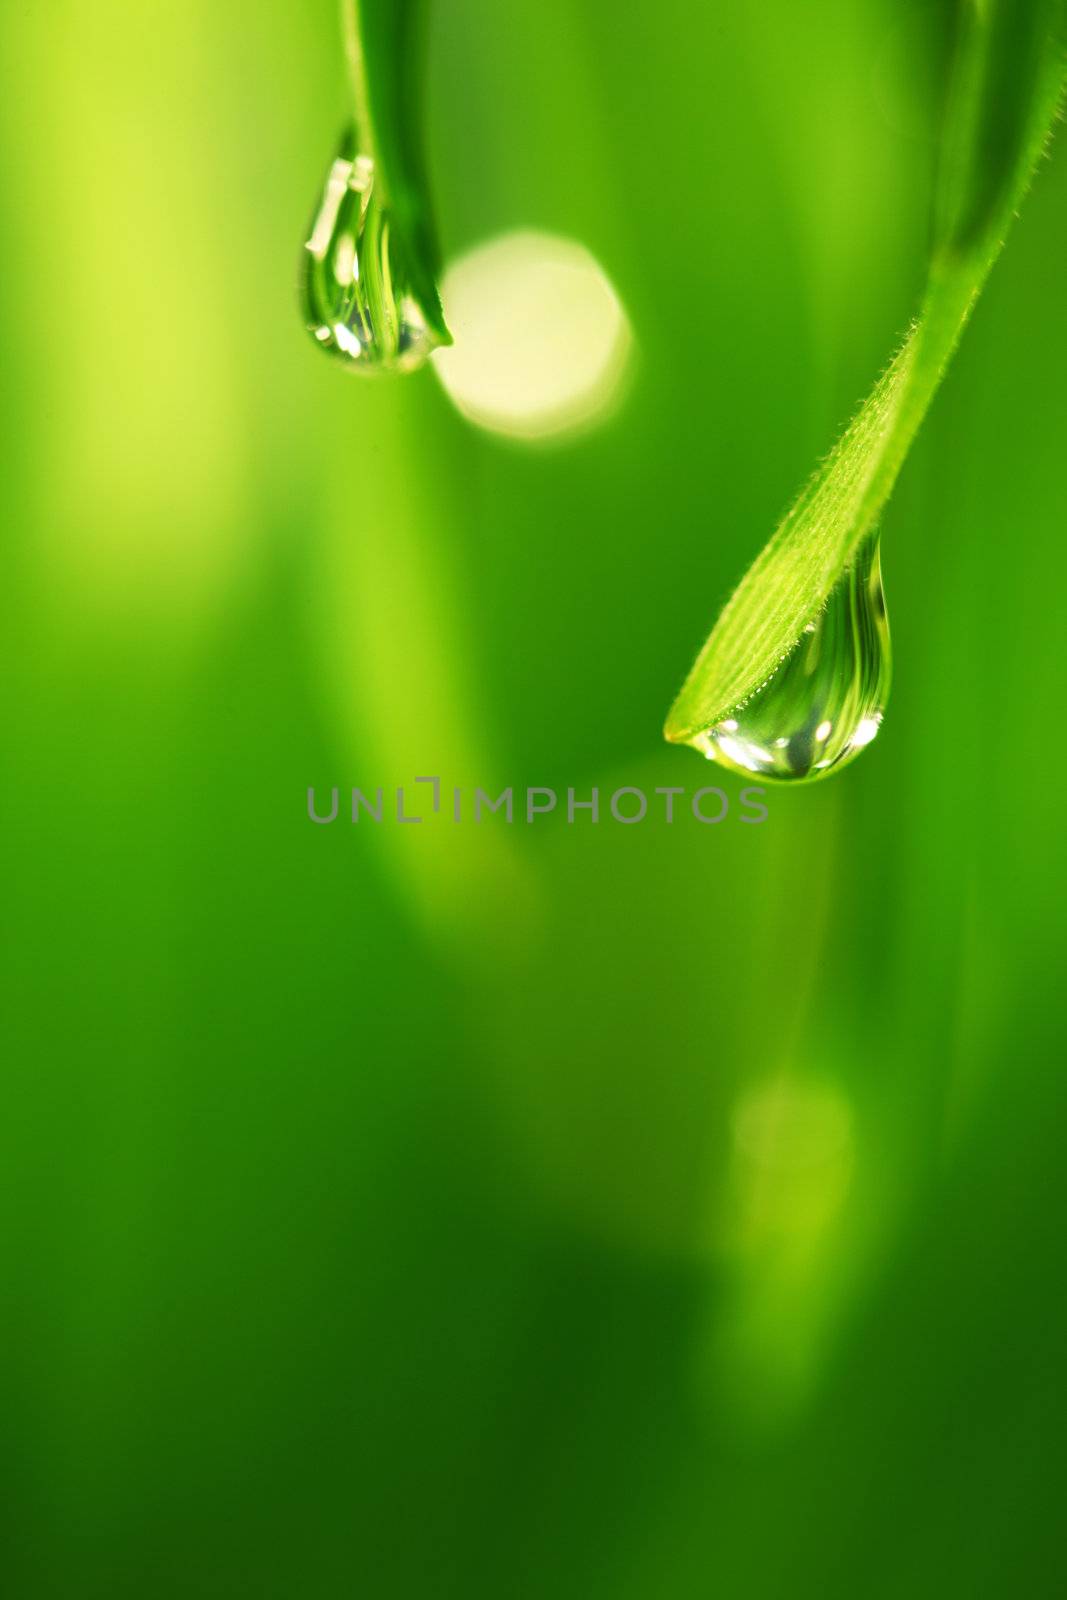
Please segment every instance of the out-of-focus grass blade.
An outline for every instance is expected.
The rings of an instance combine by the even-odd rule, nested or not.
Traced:
[[[686,742],[729,713],[768,680],[821,609],[884,506],[1048,140],[1061,101],[1065,74],[1064,0],[961,0],[958,47],[946,115],[936,192],[929,277],[921,310],[903,345],[840,440],[806,486],[725,607],[669,713],[664,735],[671,741]]]

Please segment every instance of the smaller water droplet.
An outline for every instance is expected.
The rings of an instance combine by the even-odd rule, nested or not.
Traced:
[[[360,151],[354,126],[348,127],[326,178],[323,195],[306,243],[302,280],[306,325],[319,346],[361,372],[411,371],[423,363],[438,343],[425,314],[409,287],[407,269],[393,236],[387,207],[382,203],[372,158]]]
[[[878,733],[888,695],[891,673],[890,639],[881,576],[878,532],[867,538],[854,563],[837,584],[819,617],[805,628],[797,645],[767,681],[730,715],[695,737],[691,743],[708,757],[742,775],[781,781],[815,780],[851,761]]]

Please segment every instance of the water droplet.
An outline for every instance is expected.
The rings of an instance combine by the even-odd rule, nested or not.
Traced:
[[[360,151],[354,126],[348,127],[326,178],[322,199],[307,240],[303,271],[303,298],[308,330],[322,348],[361,372],[407,372],[421,365],[439,342],[410,287],[405,262],[393,239],[387,205],[383,204],[372,158]]]
[[[848,763],[875,738],[880,726],[889,689],[891,670],[890,640],[881,576],[878,532],[866,540],[852,566],[838,582],[819,618],[803,632],[797,645],[766,683],[738,708],[691,741],[704,755],[740,774],[782,781],[815,780]]]

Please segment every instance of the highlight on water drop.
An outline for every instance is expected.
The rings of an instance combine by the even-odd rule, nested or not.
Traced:
[[[302,283],[306,327],[322,349],[361,373],[408,372],[420,366],[440,342],[412,289],[408,267],[391,226],[388,208],[382,199],[373,159],[361,151],[354,124],[347,128],[327,175],[322,196],[305,248]]]
[[[854,562],[835,586],[824,608],[771,678],[742,704],[688,741],[710,759],[744,776],[756,774],[770,781],[814,781],[852,761],[876,737],[882,721],[891,679],[890,639],[881,574],[878,532],[866,539]]]

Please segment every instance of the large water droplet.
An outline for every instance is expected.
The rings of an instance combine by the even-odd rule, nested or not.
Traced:
[[[381,199],[372,158],[360,152],[354,127],[349,127],[328,173],[321,202],[307,241],[303,275],[303,297],[308,330],[323,349],[362,372],[409,371],[421,365],[439,342],[409,285],[406,264],[393,239],[388,210]]]
[[[690,741],[704,755],[740,774],[784,781],[815,780],[848,763],[875,738],[881,723],[891,677],[890,639],[882,585],[878,534],[874,533],[864,542],[854,563],[835,586],[824,609],[769,680],[729,715]]]

